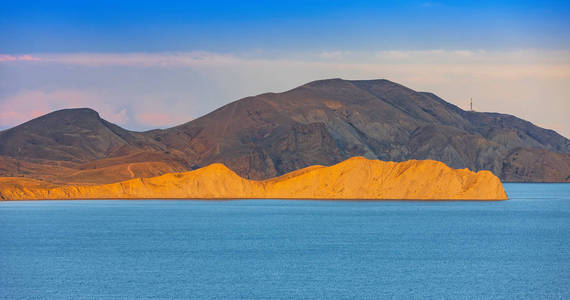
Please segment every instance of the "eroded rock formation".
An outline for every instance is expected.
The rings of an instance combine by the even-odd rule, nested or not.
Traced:
[[[329,167],[313,166],[305,168],[271,179],[259,181],[242,178],[222,164],[217,163],[193,171],[181,173],[172,173],[150,178],[139,178],[116,183],[100,185],[57,185],[36,180],[17,178],[0,178],[0,196],[3,200],[48,199],[152,199],[178,198],[199,199],[280,198],[285,199],[406,199],[429,200],[505,200],[507,196],[498,177],[487,171],[472,172],[466,169],[453,169],[440,162],[430,160],[398,162],[387,162],[359,157],[355,157]]]

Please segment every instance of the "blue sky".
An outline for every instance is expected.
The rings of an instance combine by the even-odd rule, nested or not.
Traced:
[[[0,14],[0,131],[55,109],[87,106],[98,110],[104,118],[132,130],[169,127],[191,120],[239,98],[266,92],[284,91],[313,80],[328,78],[365,79],[385,78],[418,90],[433,92],[464,109],[472,97],[477,110],[510,113],[570,136],[570,29],[570,1],[176,1],[4,1]]]
[[[229,52],[258,50],[273,51],[314,51],[335,48],[348,48],[352,50],[413,49],[471,49],[566,48],[570,46],[570,1],[329,1],[26,1],[5,1],[0,12],[0,49],[1,53],[46,52],[190,51],[198,49],[206,51]]]

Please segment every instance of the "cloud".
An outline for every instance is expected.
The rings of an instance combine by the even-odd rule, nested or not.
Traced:
[[[52,91],[30,90],[25,90],[0,100],[0,126],[10,127],[27,121],[53,111],[66,108],[77,108],[88,107],[97,110],[103,118],[118,124],[123,124],[129,121],[126,109],[107,103],[103,102],[99,96],[88,92],[76,90],[56,90]]]
[[[53,63],[82,66],[98,67],[105,66],[153,67],[189,67],[212,66],[225,66],[233,64],[239,61],[235,56],[229,55],[198,51],[193,52],[187,52],[147,53],[80,53],[58,54],[45,54],[40,56],[43,63]]]
[[[170,114],[166,113],[154,113],[149,112],[145,113],[141,113],[136,115],[136,119],[140,122],[152,126],[163,126],[168,124],[172,121],[171,120]]]
[[[174,112],[142,112],[134,114],[136,121],[142,124],[147,127],[154,128],[165,128],[181,124],[190,121],[189,116],[185,115],[181,115]]]
[[[199,51],[189,52],[145,53],[74,53],[26,55],[17,56],[9,55],[0,55],[0,61],[34,61],[40,64],[60,64],[72,66],[99,67],[180,68],[204,69],[227,68],[269,68],[276,69],[289,67],[350,70],[365,72],[385,72],[412,71],[422,74],[428,72],[433,76],[453,76],[461,74],[476,76],[494,77],[504,79],[534,76],[557,78],[570,78],[570,51],[538,50],[499,51],[471,50],[439,50],[396,50],[369,52],[332,51],[298,54],[290,58],[284,57],[278,59],[255,56],[242,57],[235,55]]]
[[[324,51],[320,53],[319,54],[318,56],[325,59],[339,59],[348,54],[349,54],[349,52],[337,51]]]
[[[150,94],[139,95],[133,94],[129,97],[125,97],[123,92],[115,94],[93,91],[88,91],[68,89],[59,89],[50,91],[38,90],[25,90],[0,99],[0,128],[12,127],[56,110],[71,108],[91,108],[97,111],[103,119],[119,125],[141,130],[170,127],[190,121],[193,117],[188,107],[191,103],[171,99],[162,95]]]
[[[482,64],[489,65],[498,65],[507,66],[511,65],[552,64],[570,64],[570,51],[564,50],[537,50],[533,49],[506,51],[468,50],[450,50],[435,49],[431,50],[394,50],[378,51],[374,53],[375,60],[373,62],[377,64],[412,64],[416,65],[429,64],[451,65],[455,64],[466,65],[478,65]]]
[[[40,59],[36,57],[34,57],[30,55],[24,54],[26,55],[19,55],[17,56],[5,54],[0,54],[0,62],[22,61],[39,61]]]
[[[74,105],[88,106],[98,109],[105,118],[133,129],[147,129],[181,124],[239,98],[266,92],[281,92],[313,80],[327,78],[364,79],[386,78],[416,90],[433,92],[448,101],[466,109],[469,98],[473,98],[476,110],[510,113],[539,124],[552,124],[564,134],[570,137],[570,121],[566,116],[570,108],[570,51],[528,49],[512,51],[458,50],[433,49],[429,50],[395,50],[360,52],[335,50],[284,55],[278,56],[262,52],[251,53],[244,55],[205,52],[131,53],[84,53],[32,54],[38,60],[19,65],[20,61],[0,67],[3,79],[0,83],[0,126],[12,126],[31,117],[35,114]],[[74,92],[76,99],[83,99],[80,103],[56,101],[55,97],[73,99],[71,94],[63,95],[63,91]],[[33,110],[28,109],[43,101],[52,104]],[[18,101],[28,104],[17,109]],[[10,97],[1,95],[10,92]]]

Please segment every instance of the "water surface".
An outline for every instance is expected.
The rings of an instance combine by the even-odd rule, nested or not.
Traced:
[[[497,202],[327,201],[244,200],[236,201],[121,201],[117,200],[0,202],[0,298],[88,298],[355,298],[513,298],[570,299],[570,184],[505,184],[510,200]]]

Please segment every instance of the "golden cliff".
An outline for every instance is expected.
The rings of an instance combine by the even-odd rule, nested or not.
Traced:
[[[204,199],[272,198],[291,199],[390,199],[443,200],[506,200],[507,196],[499,179],[488,171],[472,172],[466,169],[453,169],[440,162],[429,160],[418,161],[414,160],[399,163],[370,160],[360,157],[355,157],[329,167],[313,166],[289,173],[282,176],[262,181],[249,180],[242,178],[222,164],[214,164],[193,171],[181,173],[172,173],[150,178],[139,178],[110,184],[96,185],[57,185],[42,181],[10,177],[0,178],[0,199],[5,200],[48,199],[164,199],[171,198]]]

